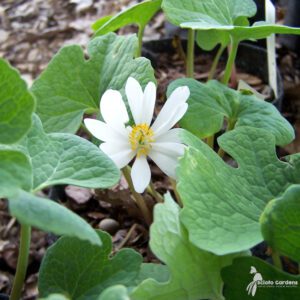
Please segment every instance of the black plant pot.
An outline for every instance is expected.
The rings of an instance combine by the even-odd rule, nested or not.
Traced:
[[[1,294],[0,292],[0,300],[9,300],[9,296],[5,294]]]
[[[236,61],[236,66],[244,72],[257,77],[261,79],[264,83],[268,83],[268,71],[267,52],[264,48],[246,43],[241,43],[238,50]],[[171,39],[162,39],[160,40],[155,40],[149,41],[144,43],[143,48],[143,56],[144,56],[151,60],[153,66],[156,67],[159,56],[163,53],[170,54],[170,57],[177,52],[174,47]],[[283,82],[281,75],[278,68],[277,69],[278,97],[272,101],[273,105],[277,107],[277,109],[281,111],[283,98],[284,95]],[[200,55],[205,53],[209,53],[213,58],[216,52],[217,51],[206,52],[202,51],[198,46],[195,50],[195,55]],[[182,40],[182,45],[183,49],[186,49],[187,40]],[[226,55],[223,55],[222,60],[226,60]]]

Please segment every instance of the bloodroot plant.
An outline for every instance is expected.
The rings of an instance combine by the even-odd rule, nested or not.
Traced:
[[[295,137],[294,128],[271,103],[260,99],[250,90],[234,90],[228,86],[240,41],[262,39],[275,33],[300,34],[300,29],[272,24],[262,21],[249,26],[249,19],[257,12],[254,1],[222,0],[201,1],[191,0],[155,0],[142,2],[112,17],[105,17],[92,24],[95,33],[87,47],[87,60],[82,48],[76,45],[63,47],[53,58],[29,90],[17,71],[4,60],[0,60],[0,198],[8,200],[10,214],[20,222],[20,242],[18,263],[10,300],[21,299],[23,285],[26,275],[32,226],[60,237],[45,253],[39,272],[38,286],[40,299],[57,300],[110,300],[117,299],[145,300],[254,299],[298,299],[300,295],[300,275],[290,273],[286,266],[300,264],[300,153],[278,158],[276,149],[292,142]],[[52,186],[66,184],[93,189],[108,189],[119,183],[122,172],[129,185],[133,202],[140,209],[145,227],[149,229],[149,247],[158,260],[144,263],[140,253],[132,249],[113,251],[112,238],[108,233],[93,228],[86,221],[59,203],[46,198],[46,189]],[[151,62],[142,56],[142,39],[145,26],[161,7],[168,21],[175,25],[188,30],[186,69],[187,78],[177,78],[169,84],[165,103],[157,115],[155,108],[157,83]],[[196,43],[205,50],[220,47],[212,64],[209,80],[214,78],[216,67],[223,52],[228,48],[229,54],[221,82],[212,79],[203,84],[194,78],[194,49]],[[152,161],[171,179],[173,189],[162,196],[156,189],[151,179]],[[131,23],[138,24],[138,35],[120,36],[112,32]],[[267,262],[255,256],[252,249],[261,243],[267,245]],[[147,204],[145,196],[152,197],[155,204],[153,209]],[[85,130],[84,138],[77,135],[79,127]]]

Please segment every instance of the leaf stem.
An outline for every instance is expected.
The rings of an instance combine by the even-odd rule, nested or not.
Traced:
[[[240,41],[237,41],[232,38],[231,43],[229,55],[226,66],[224,75],[222,79],[222,83],[226,85],[228,85],[229,82],[231,77],[232,70],[235,60],[237,53],[239,42]]]
[[[211,80],[213,79],[216,72],[217,67],[222,54],[226,47],[225,47],[221,45],[218,50],[215,57],[214,58],[211,68],[209,72],[209,77],[208,75],[207,81]]]
[[[274,266],[275,266],[280,269],[283,270],[282,261],[281,263],[280,255],[277,253],[279,252],[277,252],[272,249],[272,259]]]
[[[130,168],[127,166],[123,168],[122,171],[127,182],[129,186],[130,190],[137,205],[141,211],[145,220],[148,226],[149,225],[152,223],[152,217],[149,209],[146,204],[144,198],[140,195],[142,194],[137,193],[134,188],[130,173]]]
[[[236,122],[236,120],[228,120],[228,122],[227,127],[225,132],[228,132],[232,130],[232,128],[233,130]],[[225,151],[220,147],[218,151],[218,155],[222,158],[224,157],[225,153]]]
[[[30,248],[31,232],[31,227],[27,225],[21,224],[20,241],[18,260],[15,278],[14,281],[10,298],[10,300],[19,300],[21,296],[22,289],[26,274],[28,263],[29,252]]]
[[[177,202],[182,208],[183,206],[183,204],[180,196],[177,190],[177,184],[175,180],[169,177],[169,179],[173,189]]]
[[[194,56],[195,38],[195,31],[191,29],[188,29],[188,36],[187,55],[187,60],[186,65],[187,71],[186,69],[187,77],[194,78]]]
[[[143,38],[145,26],[143,25],[139,25],[138,30],[138,46],[136,54],[136,57],[141,57],[142,53],[142,50]]]
[[[155,199],[158,203],[163,203],[164,201],[163,197],[162,196],[159,192],[157,192],[154,185],[152,181],[151,180],[147,189],[147,190]]]
[[[209,145],[210,148],[214,149],[214,141],[215,135],[211,135],[213,136],[207,137],[206,141],[207,145]]]

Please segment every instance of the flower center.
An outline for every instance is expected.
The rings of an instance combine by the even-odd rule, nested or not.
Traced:
[[[154,134],[153,130],[145,123],[143,123],[134,126],[129,136],[129,140],[131,145],[132,150],[137,150],[137,155],[138,157],[142,155],[148,155],[149,152],[151,148],[151,143],[155,142],[154,141],[154,137],[153,139]]]

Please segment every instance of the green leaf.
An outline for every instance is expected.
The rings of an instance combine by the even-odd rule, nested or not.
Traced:
[[[275,250],[281,254],[289,257],[300,263],[300,185],[293,185],[288,188],[282,196],[269,202],[260,218],[261,228],[262,234],[266,242]]]
[[[101,242],[95,230],[87,223],[77,215],[68,209],[60,205],[53,201],[44,198],[38,197],[24,191],[20,191],[16,196],[9,198],[9,208],[12,215],[18,219],[20,223],[36,227],[42,230],[54,233],[58,235],[66,235],[88,241],[94,245],[101,246]]]
[[[224,49],[230,44],[231,38],[229,32],[224,30],[225,31],[211,29],[209,30],[198,30],[196,36],[196,41],[198,45],[198,46],[207,51],[211,51],[217,44],[220,44]],[[240,17],[235,20],[234,25],[237,26],[249,26],[249,22],[247,18],[245,17]]]
[[[0,146],[0,198],[4,198],[10,197],[16,194],[19,189],[30,190],[32,185],[32,168],[28,158],[23,152],[12,149],[8,147]]]
[[[33,118],[33,126],[29,133],[21,142],[23,150],[27,152],[31,160],[33,171],[33,190],[39,190],[45,187],[57,184],[69,184],[92,188],[105,188],[113,186],[119,179],[119,171],[112,161],[97,147],[83,138],[70,134],[57,133],[47,134],[44,133],[41,122],[36,115]]]
[[[277,145],[285,145],[291,142],[295,136],[293,127],[283,118],[279,112],[271,103],[265,102],[257,98],[253,95],[246,95],[238,91],[233,90],[218,82],[213,80],[203,84],[193,79],[181,79],[173,81],[167,90],[169,95],[176,87],[185,85],[189,87],[191,95],[188,101],[189,108],[187,112],[180,122],[181,126],[201,138],[208,137],[220,131],[222,128],[224,118],[235,124],[235,128],[240,128],[246,126],[265,129],[275,136]]]
[[[295,299],[299,299],[300,295],[300,288],[299,284],[300,280],[300,276],[292,275],[281,271],[269,264],[255,257],[242,257],[234,259],[234,260],[232,265],[224,268],[222,271],[222,276],[225,285],[224,294],[226,299],[235,300],[251,300],[249,299],[262,300],[270,299],[274,300]],[[273,281],[273,285],[267,283],[263,286],[254,283],[251,285],[253,281],[262,277],[263,281]],[[297,285],[291,286],[283,283],[283,281],[296,281]],[[254,272],[253,266],[257,273],[250,273],[251,268]],[[254,297],[250,294],[255,291]],[[246,288],[251,291],[249,295]]]
[[[199,22],[199,24],[207,24],[207,26],[230,26],[234,25],[236,21],[242,17],[251,17],[255,15],[256,11],[256,6],[253,0],[246,0],[242,1],[232,0],[212,0],[208,1],[188,0],[163,0],[162,7],[168,20],[172,23],[178,26],[186,22]]]
[[[44,297],[52,293],[60,293],[68,295],[73,300],[79,299],[90,300],[97,299],[101,292],[106,288],[112,285],[121,284],[129,287],[138,274],[142,260],[142,258],[138,253],[131,249],[123,249],[117,253],[113,258],[109,257],[112,249],[111,238],[109,235],[103,232],[98,232],[104,245],[101,248],[93,246],[86,242],[73,238],[65,237],[60,238],[55,244],[48,249],[44,258],[40,269],[39,284],[39,290],[42,296]]]
[[[181,219],[189,233],[190,241],[200,248],[221,255],[249,249],[263,240],[260,230],[259,218],[269,200],[281,195],[289,185],[300,182],[300,168],[296,169],[292,163],[278,160],[275,150],[275,139],[273,135],[265,130],[248,127],[240,127],[221,136],[218,140],[219,145],[237,162],[238,168],[231,167],[218,156],[212,149],[199,139],[187,132],[182,137],[183,141],[190,146],[180,163],[178,171],[178,189],[184,205],[181,215]]]
[[[157,300],[168,299],[184,300],[189,299],[223,299],[222,294],[222,281],[220,275],[221,268],[231,263],[233,257],[240,255],[237,254],[219,257],[199,249],[191,244],[188,239],[188,233],[179,220],[180,207],[171,199],[170,195],[166,195],[164,204],[157,204],[154,209],[154,222],[150,229],[150,246],[154,254],[168,266],[170,273],[170,279],[166,282],[158,282],[153,279],[148,279],[144,281],[130,294],[130,298],[134,300],[144,300],[153,299]]]
[[[0,134],[0,143],[5,144],[11,144],[16,142],[24,136],[31,126],[31,116],[35,107],[35,102],[33,97],[27,89],[26,83],[22,80],[18,71],[10,66],[5,60],[0,58]]]
[[[113,18],[113,15],[108,15],[106,16],[105,16],[99,19],[92,24],[91,27],[93,31],[97,31],[100,28],[112,18]]]
[[[189,1],[173,0],[164,0],[162,6],[169,21],[174,24],[181,27],[200,31],[197,35],[197,42],[199,46],[206,50],[211,50],[218,44],[225,46],[233,39],[237,42],[250,39],[260,39],[265,38],[272,34],[300,34],[300,28],[296,28],[264,22],[263,21],[254,23],[252,26],[248,26],[248,18],[254,16],[256,12],[256,4],[251,0],[242,1],[230,0],[225,1],[221,0],[201,1],[193,0]]]
[[[91,27],[96,31],[95,36],[103,35],[104,34],[115,31],[122,27],[132,24],[137,24],[140,28],[144,28],[150,20],[158,11],[160,9],[162,0],[152,0],[148,1],[146,0],[131,7],[121,12],[115,16],[107,20],[107,22],[103,22],[103,18],[97,21]]]
[[[103,292],[98,299],[99,300],[130,300],[130,298],[128,294],[128,292],[125,286],[119,285],[115,285],[104,290]]]
[[[47,68],[33,84],[32,91],[36,97],[37,101],[37,112],[41,119],[46,132],[64,132],[75,133],[79,127],[84,113],[91,113],[99,111],[99,102],[103,93],[108,89],[112,89],[119,90],[124,93],[125,84],[129,76],[135,77],[144,87],[150,80],[155,82],[154,73],[149,60],[142,58],[132,59],[137,50],[137,40],[136,36],[121,37],[111,33],[104,36],[98,37],[94,39],[89,43],[88,48],[89,59],[85,60],[83,50],[78,46],[67,46],[61,49],[54,57]]]
[[[135,280],[135,285],[139,284],[143,281],[149,278],[152,278],[159,282],[165,282],[169,280],[170,274],[168,267],[164,265],[153,263],[143,263],[141,266],[140,271],[136,279]]]
[[[254,23],[252,26],[224,26],[212,24],[205,24],[202,22],[190,22],[182,23],[181,26],[183,28],[188,28],[196,30],[210,31],[206,34],[210,34],[213,32],[215,43],[217,43],[217,39],[216,36],[219,35],[219,43],[224,42],[224,36],[225,34],[229,35],[237,41],[240,42],[244,40],[253,39],[263,39],[273,34],[300,34],[300,28],[291,27],[282,25],[272,24],[262,21]],[[223,32],[222,35],[219,33]]]

